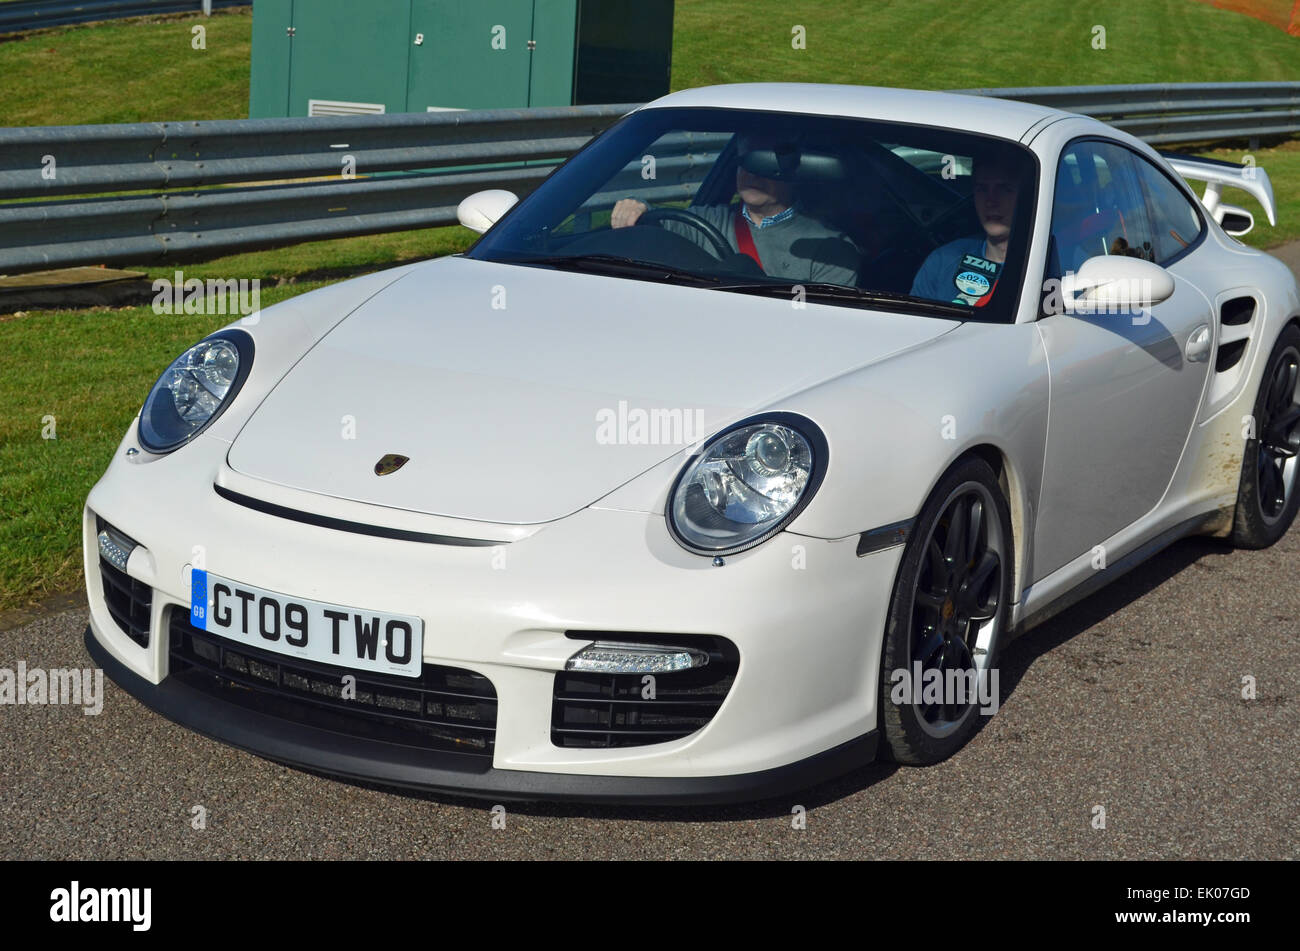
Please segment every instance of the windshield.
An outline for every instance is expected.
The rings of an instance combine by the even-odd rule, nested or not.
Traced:
[[[947,129],[846,118],[710,108],[638,110],[598,137],[524,199],[468,253],[470,257],[838,304],[878,306],[940,316],[1012,321],[1027,249],[1037,176],[1034,155],[1010,140]]]

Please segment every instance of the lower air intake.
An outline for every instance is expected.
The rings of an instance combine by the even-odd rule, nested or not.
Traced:
[[[189,624],[189,613],[177,607],[170,615],[170,676],[227,701],[272,715],[347,735],[440,751],[492,756],[497,716],[497,699],[494,685],[481,674],[458,668],[424,664],[420,678],[395,677],[310,662],[253,648],[208,633]],[[355,696],[344,699],[343,676],[355,676]]]
[[[136,643],[143,647],[148,647],[150,640],[149,626],[151,613],[152,589],[149,585],[130,577],[127,573],[114,565],[101,555],[99,559],[99,565],[102,587],[108,612],[120,629]],[[101,519],[97,519],[97,532],[111,527]]]
[[[583,631],[566,635],[577,639],[687,647],[706,652],[710,660],[705,666],[676,672],[656,674],[649,682],[644,674],[614,674],[568,671],[557,672],[554,684],[551,737],[555,746],[578,748],[615,748],[647,745],[675,740],[696,732],[710,722],[728,694],[739,667],[739,655],[734,645],[724,638],[704,636],[666,636]]]

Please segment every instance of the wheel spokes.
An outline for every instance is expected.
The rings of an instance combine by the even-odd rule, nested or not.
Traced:
[[[1003,556],[996,543],[991,545],[988,500],[979,490],[968,490],[952,499],[935,523],[930,538],[926,540],[923,565],[914,590],[909,673],[915,675],[918,662],[922,683],[915,685],[920,692],[915,702],[916,713],[927,723],[937,727],[963,719],[974,701],[969,697],[958,698],[947,672],[959,673],[964,686],[970,671],[978,671],[976,652],[982,632],[998,615],[1001,600]],[[924,701],[924,683],[932,683],[938,677],[942,696]]]
[[[948,530],[943,551],[944,557],[950,567],[966,561],[967,536],[970,503],[966,496],[954,501],[949,513]]]
[[[941,615],[946,598],[943,594],[938,594],[918,589],[915,600],[920,605]]]
[[[948,571],[943,552],[936,540],[932,536],[926,547],[926,552],[930,570],[931,585],[938,583],[946,584]]]
[[[999,569],[1002,562],[995,551],[985,548],[954,597],[954,606],[956,614],[965,621],[989,621],[997,612],[999,583],[989,583],[1000,581]]]
[[[1263,434],[1261,443],[1278,453],[1289,456],[1296,454],[1297,448],[1292,441],[1292,431],[1300,420],[1300,405],[1292,404],[1269,420]]]
[[[1266,402],[1266,408],[1272,412],[1276,412],[1293,403],[1295,396],[1298,365],[1294,362],[1288,361],[1279,365],[1271,385]]]
[[[972,596],[978,601],[980,592],[1000,566],[1000,560],[995,552],[986,548],[971,573],[968,584]]]
[[[973,655],[969,646],[963,638],[955,637],[948,641],[952,649],[951,662],[947,668],[963,671],[975,668]]]
[[[1285,506],[1285,484],[1281,471],[1282,459],[1266,450],[1261,450],[1260,459],[1259,487],[1261,508],[1272,518]]]
[[[936,626],[915,653],[914,659],[920,661],[924,668],[927,663],[944,644],[944,638]]]
[[[983,526],[983,516],[984,508],[982,500],[973,497],[968,508],[967,527],[965,540],[966,542],[962,561],[965,566],[969,566],[974,563],[977,551],[981,541],[981,533]]]
[[[966,642],[961,637],[953,637],[946,643],[943,669],[945,675],[943,683],[945,713],[951,713],[946,718],[953,722],[961,717],[965,708],[971,705],[969,697],[963,697],[964,703],[958,703],[955,689],[951,690],[949,688],[965,681],[964,672],[975,668],[973,656]],[[946,675],[949,670],[962,675],[961,679],[950,684]]]

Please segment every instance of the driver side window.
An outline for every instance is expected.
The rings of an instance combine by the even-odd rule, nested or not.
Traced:
[[[1082,141],[1070,146],[1062,155],[1058,168],[1052,216],[1051,234],[1055,260],[1050,264],[1056,278],[1067,272],[1076,272],[1085,260],[1096,255],[1120,254],[1155,260],[1153,233],[1134,155],[1123,147],[1099,141]]]

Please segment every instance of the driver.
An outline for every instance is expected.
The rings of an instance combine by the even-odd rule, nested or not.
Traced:
[[[752,258],[766,275],[797,281],[856,286],[860,254],[844,233],[833,230],[799,210],[791,182],[762,177],[745,168],[747,156],[756,149],[776,150],[779,158],[793,154],[797,164],[798,153],[789,145],[778,145],[766,140],[742,135],[739,144],[740,157],[736,172],[736,189],[742,203],[693,206],[688,210],[714,225],[727,239],[732,250]],[[635,225],[649,205],[631,197],[616,202],[611,213],[611,228],[623,228]],[[675,221],[665,221],[663,226],[707,248],[712,247],[697,228]]]
[[[979,234],[955,240],[936,249],[928,256],[917,273],[910,291],[911,296],[981,307],[991,298],[1004,265],[1019,188],[1019,181],[1014,171],[992,159],[977,159],[973,171],[973,200],[983,231]]]

